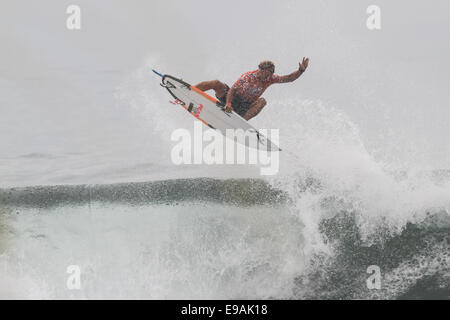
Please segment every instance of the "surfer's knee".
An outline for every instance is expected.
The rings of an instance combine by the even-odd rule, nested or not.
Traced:
[[[215,90],[217,96],[222,96],[227,93],[228,89],[228,86],[224,83],[219,80],[214,80],[212,81],[213,85],[213,89]]]

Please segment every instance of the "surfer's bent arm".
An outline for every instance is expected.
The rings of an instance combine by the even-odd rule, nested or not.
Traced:
[[[232,111],[232,107],[231,103],[235,95],[236,89],[235,85],[233,85],[228,92],[226,99],[226,111],[230,112]]]

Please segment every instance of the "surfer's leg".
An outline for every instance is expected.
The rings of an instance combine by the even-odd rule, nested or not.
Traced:
[[[252,104],[250,108],[244,116],[243,118],[246,120],[249,120],[257,115],[263,109],[267,102],[266,101],[264,98],[259,98]]]

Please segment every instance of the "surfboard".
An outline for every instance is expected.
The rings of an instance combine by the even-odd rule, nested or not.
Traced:
[[[172,104],[177,104],[181,106],[193,116],[210,128],[218,131],[227,137],[227,129],[236,130],[242,129],[245,133],[245,138],[235,140],[238,142],[250,148],[255,148],[270,151],[282,151],[279,147],[262,134],[239,115],[233,111],[230,113],[226,112],[224,104],[220,101],[210,96],[196,87],[191,85],[183,80],[170,75],[160,73],[154,70],[152,71],[162,78],[161,86],[166,88],[175,101],[171,101]]]

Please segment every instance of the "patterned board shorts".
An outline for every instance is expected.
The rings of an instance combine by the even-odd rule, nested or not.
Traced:
[[[235,94],[233,99],[232,101],[232,105],[233,111],[240,115],[242,117],[245,115],[250,108],[252,103],[251,103],[247,101],[237,94]]]

